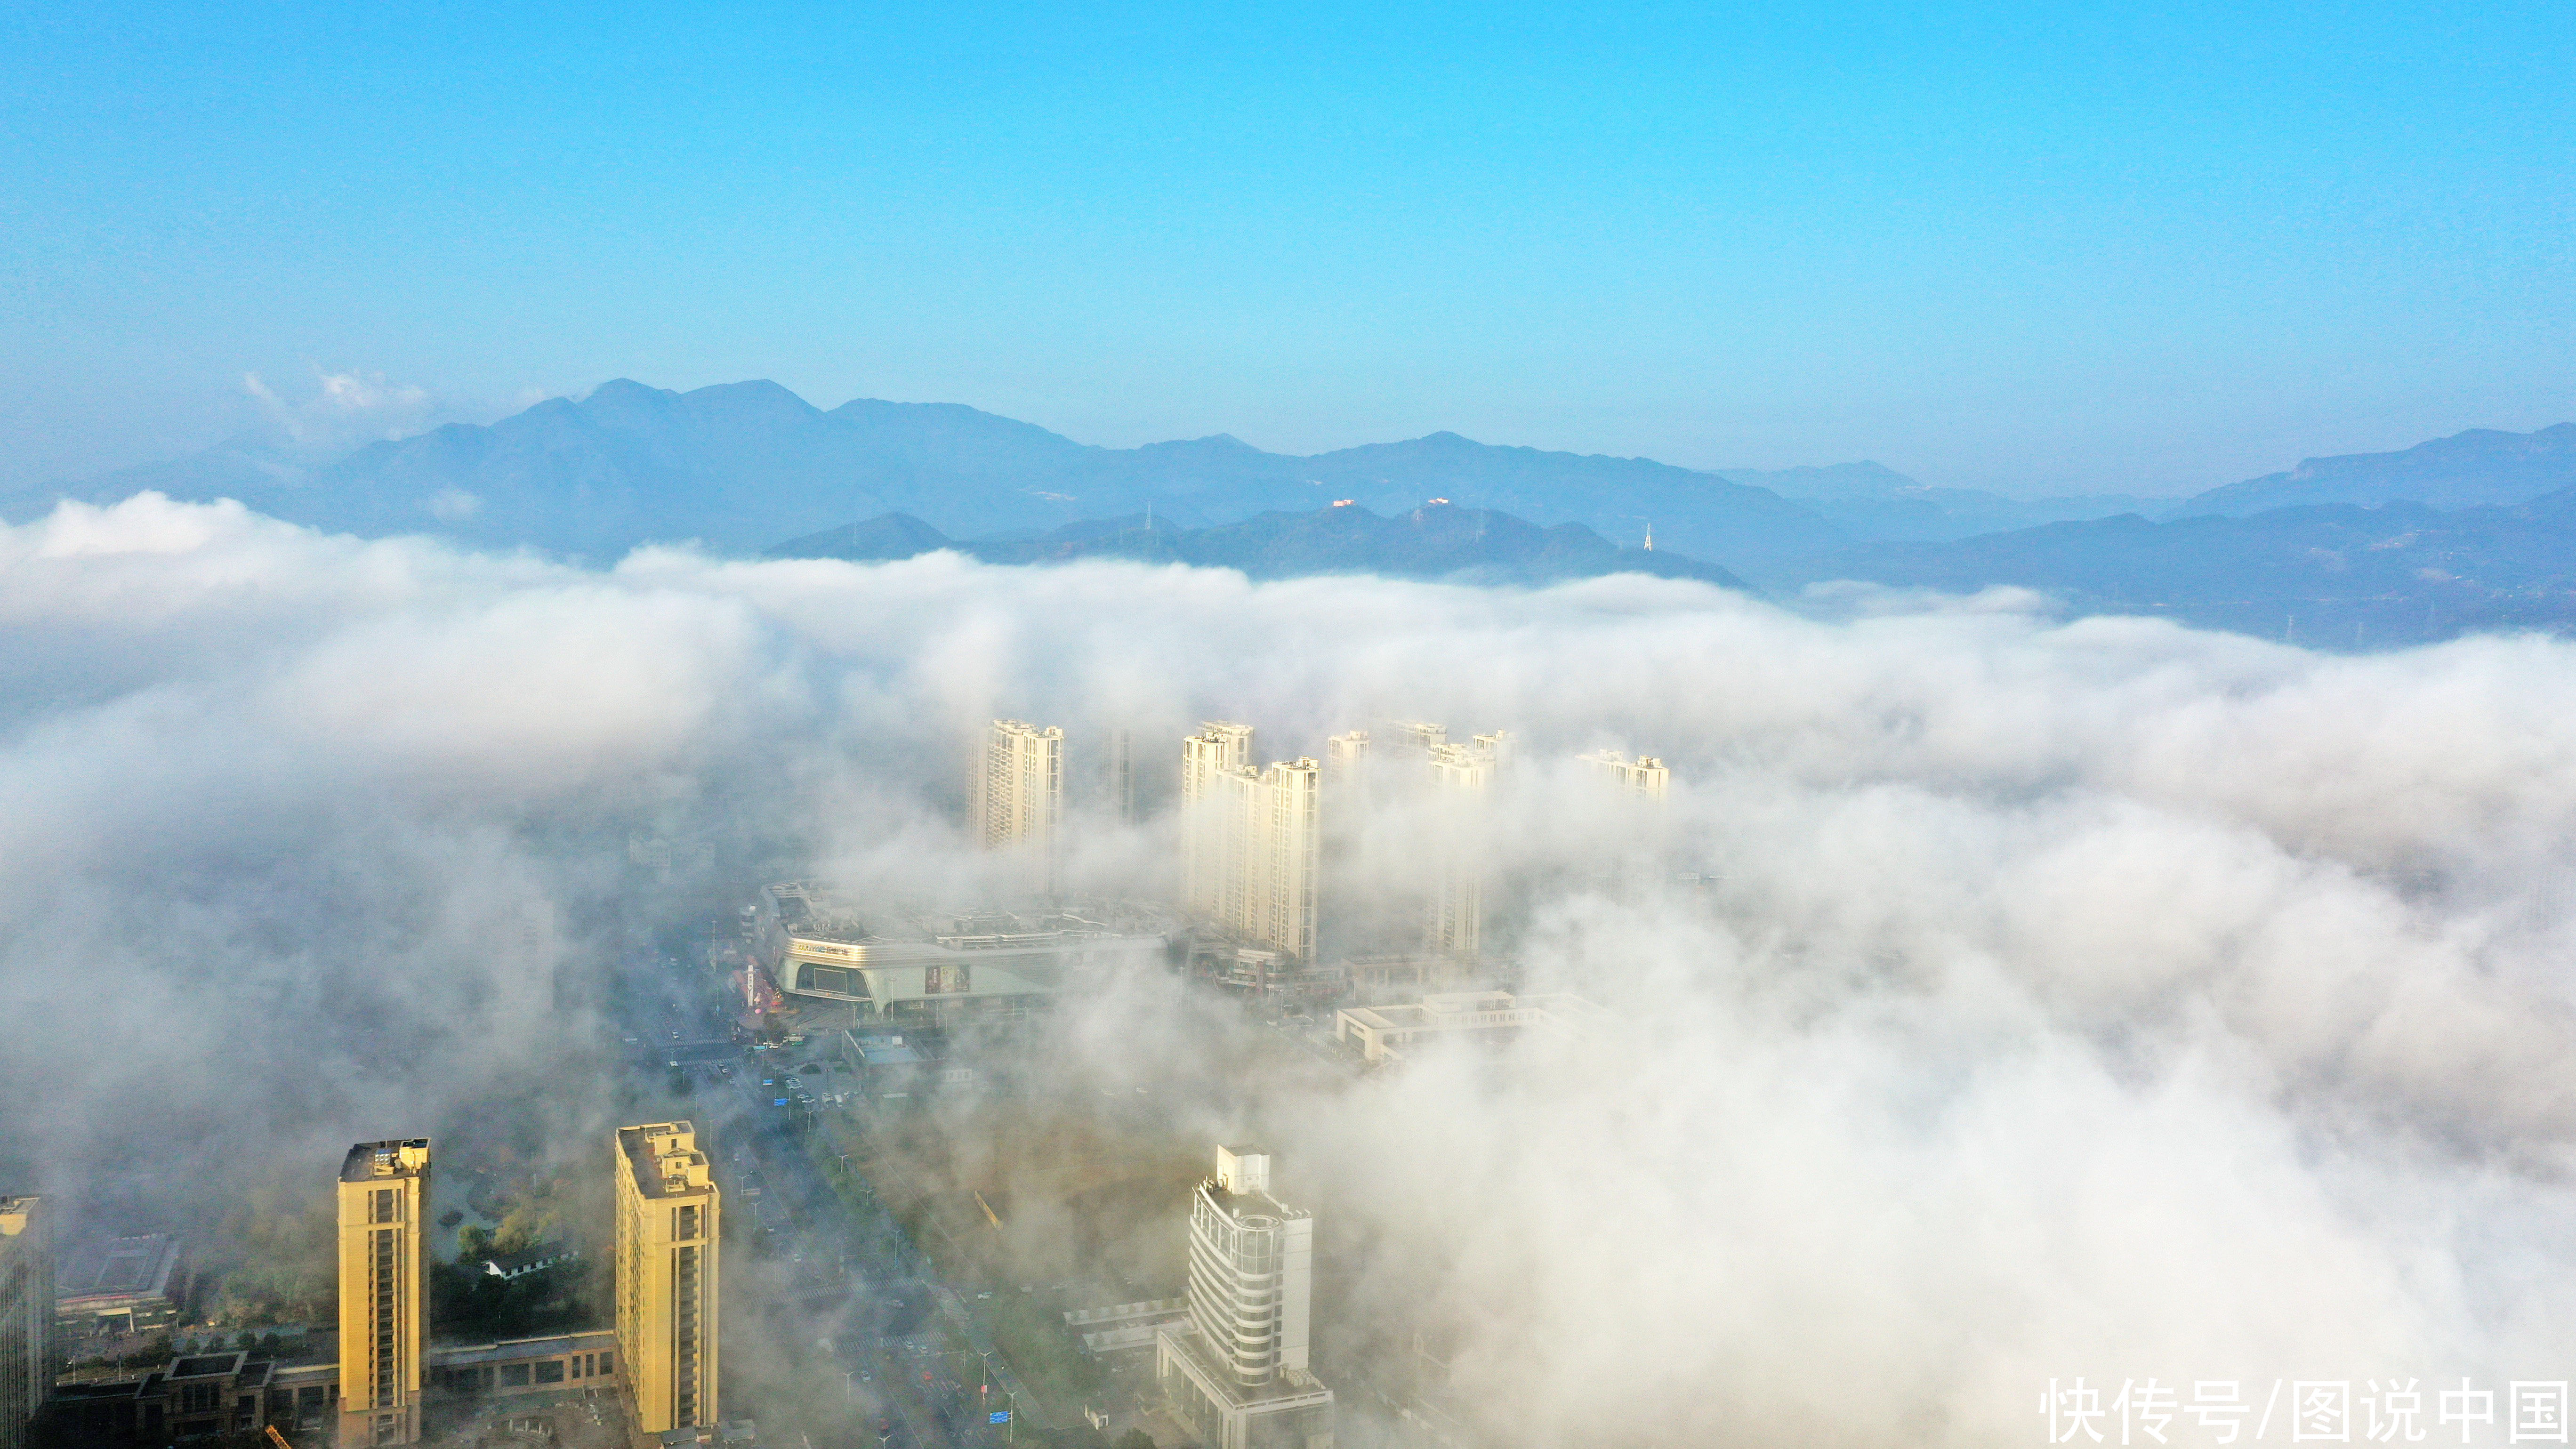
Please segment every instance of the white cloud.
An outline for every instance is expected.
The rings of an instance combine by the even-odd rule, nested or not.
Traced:
[[[395,439],[422,432],[456,414],[454,406],[420,385],[390,382],[383,374],[359,371],[329,372],[316,368],[312,395],[299,399],[281,394],[256,373],[245,374],[242,384],[271,426],[298,451],[316,455],[336,455],[374,441]]]
[[[462,489],[450,487],[441,490],[431,498],[428,507],[432,516],[442,522],[458,522],[468,518],[480,510],[481,500],[477,495]]]
[[[1342,1345],[1427,1304],[1466,1330],[1457,1371],[1514,1443],[1972,1444],[2032,1433],[2043,1380],[2563,1374],[2576,1281],[2576,1046],[2567,870],[2576,816],[2576,648],[2492,638],[2355,659],[2117,618],[2058,625],[2007,602],[1873,606],[1821,623],[1697,585],[1619,577],[1524,593],[1110,565],[1008,571],[941,554],[890,565],[724,562],[655,549],[600,574],[398,540],[365,544],[148,496],[0,531],[0,983],[12,1004],[0,1066],[50,1087],[0,1106],[10,1154],[92,1179],[177,1140],[272,1156],[402,1129],[560,1071],[597,979],[642,907],[621,893],[623,832],[676,817],[753,871],[814,867],[935,885],[970,872],[943,817],[961,731],[997,712],[1065,723],[1079,753],[1113,722],[1164,743],[1204,715],[1256,721],[1266,755],[1317,751],[1323,734],[1397,713],[1520,732],[1529,766],[1501,808],[1500,865],[1534,979],[1585,991],[1635,1024],[1604,1050],[1525,1045],[1342,1088],[1281,1082],[1263,1104],[1206,1103],[1210,1129],[1258,1131],[1279,1146],[1283,1181],[1325,1212],[1327,1251],[1370,1266],[1328,1316]],[[1607,741],[1665,756],[1679,780],[1660,829],[1705,886],[1612,871],[1634,842],[1561,758]],[[1159,884],[1160,837],[1092,823],[1076,872],[1127,889]],[[1078,1042],[1097,1055],[1203,1052],[1147,994]],[[1379,863],[1407,848],[1399,812],[1361,847]],[[587,1131],[587,1106],[527,1093]]]

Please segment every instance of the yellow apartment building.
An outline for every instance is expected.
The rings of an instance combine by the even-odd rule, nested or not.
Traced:
[[[706,1155],[697,1149],[691,1122],[673,1122],[619,1128],[615,1145],[617,1199],[616,1334],[624,1369],[623,1390],[630,1429],[639,1438],[718,1423],[720,1198]]]
[[[428,1334],[425,1224],[429,1216],[430,1142],[421,1138],[355,1144],[345,1158],[337,1190],[340,1414],[336,1442],[342,1448],[416,1443],[421,1431],[422,1357]]]

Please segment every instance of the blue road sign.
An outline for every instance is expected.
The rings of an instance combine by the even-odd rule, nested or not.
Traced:
[[[1010,1410],[992,1412],[988,1416],[988,1424],[1004,1424],[1009,1422],[1011,1418]]]

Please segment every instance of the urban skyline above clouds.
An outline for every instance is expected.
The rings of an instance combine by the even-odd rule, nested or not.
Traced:
[[[0,616],[0,1449],[495,1449],[1597,1449],[2568,1440],[2576,1377],[2576,429],[2568,249],[2576,11],[1847,4],[1747,7],[1021,7],[51,10],[1,23]]]

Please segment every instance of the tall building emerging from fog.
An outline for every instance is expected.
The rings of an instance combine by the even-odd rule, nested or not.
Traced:
[[[1184,741],[1184,900],[1193,911],[1213,919],[1245,940],[1263,943],[1304,960],[1314,956],[1318,918],[1321,768],[1311,757],[1275,763],[1257,771],[1250,765],[1252,729],[1239,724],[1212,722]]]
[[[1105,768],[1106,786],[1110,803],[1122,825],[1135,822],[1134,770],[1131,731],[1118,729],[1110,733],[1108,755]]]
[[[1578,757],[1580,762],[1592,766],[1617,790],[1659,802],[1664,800],[1670,773],[1659,758],[1641,755],[1632,761],[1621,751],[1603,750]]]
[[[1429,769],[1434,798],[1434,881],[1424,947],[1433,953],[1471,959],[1482,950],[1486,799],[1496,767],[1496,755],[1476,746],[1443,745],[1431,747]]]
[[[1384,724],[1380,732],[1383,747],[1388,757],[1410,762],[1425,759],[1431,750],[1447,743],[1447,729],[1440,724],[1423,721],[1389,721]]]
[[[1369,764],[1370,736],[1366,730],[1356,730],[1329,737],[1326,742],[1325,781],[1332,789],[1341,809],[1356,807],[1365,808]]]
[[[616,1334],[626,1374],[623,1381],[629,1425],[642,1436],[716,1424],[718,1413],[718,1337],[720,1201],[707,1158],[695,1145],[693,1123],[673,1122],[621,1128],[616,1135]]]
[[[1015,852],[1026,856],[1033,886],[1044,893],[1054,891],[1055,848],[1063,801],[1063,731],[1058,727],[1041,727],[1019,720],[994,720],[988,729],[972,784],[972,812],[981,845],[988,850]]]
[[[1481,954],[1488,839],[1490,835],[1489,796],[1497,773],[1509,762],[1512,740],[1506,731],[1476,735],[1468,745],[1434,744],[1428,747],[1428,777],[1432,794],[1432,893],[1425,929],[1426,951],[1468,960]]]
[[[1337,776],[1344,771],[1356,771],[1366,767],[1371,736],[1364,730],[1355,730],[1329,737],[1327,741],[1327,765]]]
[[[345,1157],[337,1189],[338,1249],[338,1337],[340,1412],[336,1443],[343,1448],[416,1443],[421,1431],[422,1355],[429,1334],[425,1223],[429,1215],[431,1160],[428,1138],[356,1143]]]
[[[55,1317],[54,1265],[50,1203],[36,1196],[0,1196],[0,1449],[22,1449],[30,1443],[31,1423],[50,1394],[54,1373],[52,1339]]]
[[[1212,720],[1183,742],[1183,902],[1193,912],[1222,919],[1227,915],[1228,837],[1223,781],[1249,768],[1253,730],[1250,725]]]
[[[1158,1375],[1174,1412],[1211,1449],[1332,1449],[1335,1395],[1308,1371],[1312,1288],[1312,1215],[1271,1195],[1268,1155],[1220,1146],[1214,1174],[1194,1190],[1189,1223],[1187,1322],[1166,1327],[1157,1336]]]

